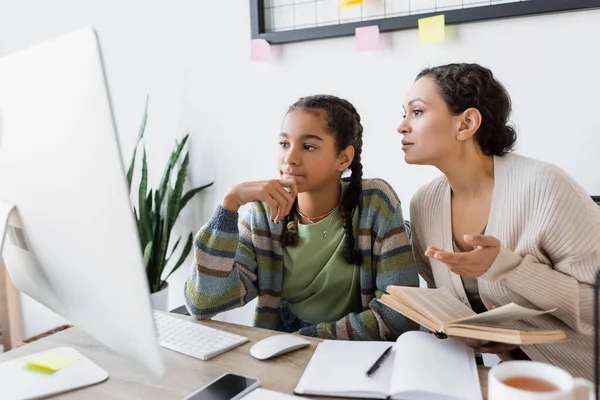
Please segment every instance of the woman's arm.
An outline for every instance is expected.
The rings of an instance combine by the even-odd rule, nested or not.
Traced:
[[[600,263],[600,250],[577,254],[576,248],[580,247],[565,236],[560,240],[565,247],[574,250],[574,254],[561,261],[556,259],[551,262],[552,266],[539,262],[533,257],[529,255],[522,257],[508,249],[502,248],[498,256],[488,271],[480,277],[489,281],[500,281],[513,291],[526,299],[541,309],[550,309],[557,308],[553,315],[563,321],[576,332],[588,334],[593,334],[593,315],[594,279]],[[563,231],[563,235],[577,235],[572,231]],[[595,233],[600,240],[600,232]]]
[[[536,176],[535,183],[530,195],[538,198],[530,224],[536,224],[539,247],[545,259],[528,255],[521,256],[506,248],[501,248],[498,255],[488,270],[480,277],[490,281],[500,281],[514,291],[542,309],[558,308],[553,314],[577,332],[588,334],[593,333],[593,305],[595,276],[600,267],[600,209],[591,199],[584,190],[559,168],[549,165]]]

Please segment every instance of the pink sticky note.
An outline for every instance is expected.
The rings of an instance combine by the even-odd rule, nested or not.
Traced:
[[[378,50],[380,46],[379,35],[379,27],[375,25],[376,26],[372,26],[360,27],[355,29],[355,41],[356,51],[360,52],[363,51],[367,51]]]
[[[251,42],[251,54],[250,58],[252,62],[266,62],[270,60],[271,56],[271,49],[270,45],[266,40],[262,39],[252,39]]]

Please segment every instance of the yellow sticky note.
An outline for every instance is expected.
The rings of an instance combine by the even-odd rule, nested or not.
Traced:
[[[422,18],[418,20],[419,35],[419,39],[422,44],[425,44],[437,42],[441,42],[445,40],[445,17],[444,14],[426,18]]]
[[[357,5],[362,4],[364,0],[339,0],[339,3],[340,7],[348,7]]]
[[[80,359],[54,352],[46,352],[34,358],[21,358],[26,364],[26,368],[37,371],[51,374],[74,363]]]

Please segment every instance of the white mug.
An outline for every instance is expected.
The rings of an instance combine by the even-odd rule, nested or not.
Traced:
[[[574,378],[566,371],[558,367],[548,364],[531,361],[508,361],[497,364],[489,370],[488,381],[488,400],[592,400],[594,397],[594,385],[589,381],[582,378]],[[558,387],[557,391],[548,391],[544,392],[519,389],[506,385],[502,381],[511,377],[528,377],[540,379],[550,383]]]

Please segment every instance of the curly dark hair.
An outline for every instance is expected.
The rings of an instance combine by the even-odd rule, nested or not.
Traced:
[[[511,99],[505,88],[494,76],[490,70],[477,64],[463,63],[453,63],[424,69],[420,72],[415,80],[425,77],[430,77],[435,81],[442,96],[451,112],[456,116],[469,108],[476,108],[482,115],[481,125],[475,135],[476,140],[483,153],[489,156],[497,155],[501,156],[513,150],[517,139],[517,134],[513,126],[508,125],[508,121],[511,111]]]
[[[353,146],[355,151],[354,157],[350,165],[351,176],[344,179],[350,182],[341,202],[340,209],[345,235],[344,259],[350,264],[360,266],[363,262],[362,254],[357,250],[356,241],[353,230],[352,215],[355,207],[359,207],[359,202],[362,190],[362,181],[363,167],[361,162],[362,142],[363,129],[360,116],[353,105],[346,100],[330,95],[315,95],[301,98],[289,107],[288,112],[298,109],[307,111],[324,112],[326,116],[326,123],[327,129],[334,137],[337,151],[340,152],[348,146]],[[287,227],[291,217],[286,217],[283,222],[282,246],[294,245],[298,242],[297,231]],[[290,211],[290,216],[293,216],[297,208],[297,200]]]

